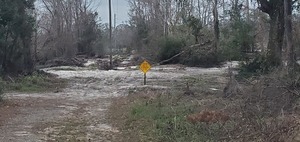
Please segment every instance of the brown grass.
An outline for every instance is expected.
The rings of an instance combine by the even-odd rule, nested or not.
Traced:
[[[209,124],[214,123],[220,122],[223,123],[227,122],[229,119],[230,118],[229,115],[225,114],[224,112],[218,111],[210,111],[207,110],[203,111],[199,113],[192,114],[187,116],[187,120],[192,123],[195,124],[199,122],[204,122]]]
[[[182,83],[181,89],[177,83],[175,88],[164,92],[161,90],[137,90],[128,96],[116,99],[110,109],[110,116],[112,123],[122,131],[120,137],[122,141],[176,141],[176,139],[169,138],[176,134],[183,135],[179,131],[187,132],[189,135],[183,138],[186,141],[222,141],[277,142],[300,142],[300,126],[299,99],[296,95],[297,90],[297,86],[290,87],[290,82],[298,82],[294,81],[285,82],[289,79],[282,79],[272,76],[265,76],[260,78],[254,78],[245,82],[238,82],[239,87],[242,91],[237,95],[231,95],[227,98],[223,98],[220,92],[216,92],[208,91],[208,88],[213,85],[217,88],[215,79],[210,78],[190,79],[191,88],[189,89],[196,93],[192,96],[184,94],[185,83]],[[159,103],[168,108],[172,109],[181,116],[185,116],[180,122],[176,122],[177,125],[183,125],[186,130],[179,127],[173,128],[173,124],[166,128],[168,129],[158,128],[158,131],[162,133],[162,136],[148,131],[149,129],[154,131],[156,123],[149,123],[149,120],[144,117],[134,119],[130,119],[130,113],[135,106],[150,107]],[[166,111],[165,114],[166,117],[174,117],[173,114]],[[219,82],[220,86],[225,87],[225,83]],[[169,99],[161,99],[161,96],[156,94],[163,94],[162,96]],[[180,112],[179,108],[186,108]],[[156,122],[160,120],[153,120]],[[176,89],[177,93],[174,92]]]

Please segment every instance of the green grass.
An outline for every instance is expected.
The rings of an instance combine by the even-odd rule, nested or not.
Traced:
[[[295,124],[300,117],[299,112],[285,116],[271,117],[259,117],[264,110],[256,111],[258,106],[262,109],[263,105],[252,105],[253,99],[249,106],[249,98],[240,96],[228,99],[222,98],[222,89],[227,81],[225,77],[209,76],[202,75],[198,76],[184,77],[182,81],[175,81],[171,89],[159,90],[148,88],[129,90],[129,95],[118,99],[114,101],[109,110],[110,119],[112,124],[122,132],[118,137],[121,141],[146,142],[150,141],[157,142],[194,142],[229,141],[278,141],[279,139],[292,141],[294,135],[291,133],[298,133],[298,125]],[[194,124],[189,122],[186,117],[191,114],[199,113],[204,110],[211,110],[222,111],[230,117],[224,124],[214,123],[209,124],[201,122]],[[192,95],[184,95],[186,81],[190,84],[190,90],[195,93]],[[210,86],[219,89],[219,91],[209,91]],[[249,95],[253,95],[254,92],[245,88]],[[289,128],[284,133],[281,128]]]
[[[188,142],[210,141],[217,141],[216,136],[220,127],[218,124],[209,126],[207,124],[201,123],[195,125],[190,123],[186,120],[186,116],[196,111],[199,106],[197,103],[189,102],[191,103],[183,102],[179,102],[181,101],[175,103],[175,99],[178,99],[172,97],[173,93],[169,95],[162,95],[157,97],[150,103],[148,103],[144,100],[137,100],[131,108],[131,111],[129,115],[129,124],[135,124],[135,127],[139,127],[142,131],[140,134],[142,141],[150,141],[179,142],[183,142],[190,141]],[[207,131],[208,127],[212,132]]]
[[[202,75],[202,76],[183,77],[181,81],[172,81],[175,83],[168,84],[173,89],[163,90],[147,89],[141,90],[129,91],[129,95],[114,101],[109,110],[110,118],[116,126],[120,128],[123,134],[119,137],[124,141],[145,142],[152,141],[157,142],[186,142],[219,141],[219,138],[225,135],[224,128],[231,129],[233,124],[227,122],[223,127],[220,123],[210,124],[203,123],[191,124],[186,118],[188,115],[200,112],[206,108],[216,110],[224,109],[224,102],[216,104],[217,96],[215,96],[221,92],[215,91],[210,91],[209,87],[222,88],[223,83],[217,82],[221,80],[213,76]],[[188,82],[190,89],[194,92],[194,96],[185,95],[186,83]]]
[[[5,83],[3,91],[6,92],[16,92],[33,93],[40,92],[57,91],[62,88],[66,86],[66,80],[60,79],[58,79],[52,76],[40,74],[32,74],[34,75],[18,77],[12,81],[7,81],[3,82]]]
[[[123,133],[122,138],[129,137],[122,141],[137,141],[146,142],[150,141],[159,142],[186,142],[219,141],[219,138],[224,136],[224,128],[231,129],[233,124],[227,122],[224,126],[218,123],[212,124],[208,124],[200,122],[196,124],[189,123],[186,118],[188,115],[196,113],[208,108],[222,109],[224,104],[220,103],[215,105],[213,99],[216,96],[206,96],[196,93],[195,96],[190,96],[184,95],[184,91],[176,84],[172,89],[163,91],[150,89],[141,90],[135,91],[137,92],[130,91],[128,96],[115,102],[110,110],[113,116],[109,119],[113,119],[114,123],[120,128]],[[185,78],[187,82],[192,81],[197,84],[203,84],[204,80],[200,78]],[[202,91],[198,91],[205,88],[201,88],[194,91],[199,92],[204,92]],[[204,96],[207,100],[200,102]],[[213,107],[210,106],[214,103]]]

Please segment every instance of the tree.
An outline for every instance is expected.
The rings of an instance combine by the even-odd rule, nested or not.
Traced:
[[[267,61],[269,65],[276,66],[280,65],[282,60],[282,52],[284,29],[284,1],[282,0],[257,0],[259,4],[259,9],[264,12],[268,14],[270,18],[270,22],[269,39],[266,55],[267,57]]]
[[[289,72],[289,71],[293,71],[295,67],[296,63],[295,51],[293,43],[292,23],[292,0],[284,0],[284,15],[285,35],[285,43],[286,47],[285,47],[286,52],[285,56],[286,55],[285,59],[286,59],[285,69]]]
[[[192,30],[192,34],[195,38],[195,43],[197,44],[199,43],[199,39],[198,39],[200,35],[200,31],[203,27],[202,26],[202,21],[201,23],[200,19],[193,17],[195,16],[190,16],[187,21],[188,21],[188,25]]]
[[[31,56],[31,42],[32,36],[34,29],[34,23],[35,21],[33,16],[34,4],[34,0],[0,0],[1,5],[0,6],[0,71],[4,73],[4,74],[9,73],[27,73],[31,72],[33,68],[33,64]]]
[[[99,26],[96,20],[98,15],[91,7],[91,4],[93,4],[92,0],[42,0],[42,4],[43,8],[40,17],[41,21],[39,27],[42,32],[39,36],[40,49],[44,55],[42,55],[46,60],[58,57],[70,58],[74,57],[77,53],[91,55],[93,51],[94,53],[93,47],[95,46],[96,40],[101,40],[99,38]]]
[[[292,38],[292,7],[297,1],[298,0],[291,1],[293,0],[268,0],[270,1],[264,0],[258,0],[258,1],[260,5],[259,9],[264,12],[268,14],[270,18],[270,23],[269,40],[267,54],[267,62],[272,63],[269,65],[277,65],[275,66],[282,65],[283,67],[290,68],[294,68],[295,64],[295,52],[293,47]],[[286,53],[284,57],[282,54],[284,48],[286,52]]]
[[[214,24],[214,50],[217,51],[218,47],[220,34],[219,25],[219,20],[218,16],[219,18],[218,9],[218,0],[214,0],[213,10]]]

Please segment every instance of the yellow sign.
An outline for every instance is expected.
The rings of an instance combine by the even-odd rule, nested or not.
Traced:
[[[140,66],[140,70],[146,74],[149,70],[150,70],[151,66],[147,61],[144,61]]]

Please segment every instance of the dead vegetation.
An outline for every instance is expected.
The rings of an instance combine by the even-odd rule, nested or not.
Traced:
[[[218,111],[210,111],[206,110],[199,113],[193,114],[187,116],[187,120],[192,123],[195,124],[199,122],[204,122],[208,124],[220,122],[222,123],[226,123],[226,121],[228,121],[230,117],[226,114],[224,112]]]
[[[231,97],[231,99],[236,100],[238,97],[241,101],[241,104],[239,104],[241,114],[239,123],[244,124],[237,128],[240,133],[240,137],[233,133],[233,137],[238,138],[242,141],[299,141],[299,113],[298,109],[299,105],[299,94],[298,96],[299,83],[298,85],[299,80],[298,75],[293,76],[289,75],[285,75],[281,72],[276,71],[271,74],[249,79],[245,81],[240,81],[233,85],[231,83],[231,88],[237,88],[235,85],[242,86],[243,93],[239,96]]]
[[[186,85],[183,83],[175,84],[171,90],[140,90],[129,93],[129,96],[120,98],[113,103],[110,115],[114,120],[114,125],[120,128],[122,133],[123,138],[125,134],[126,141],[199,141],[230,141],[291,142],[296,142],[300,140],[300,125],[298,85],[299,77],[284,76],[277,73],[267,75],[245,80],[237,80],[232,76],[226,77],[229,81],[226,83],[219,78],[226,78],[223,76],[218,76],[218,80],[211,76],[194,77],[188,78]],[[220,88],[228,88],[226,97],[224,99],[224,92],[220,91],[213,92],[207,88],[211,87]],[[214,86],[217,82],[220,86]]]

